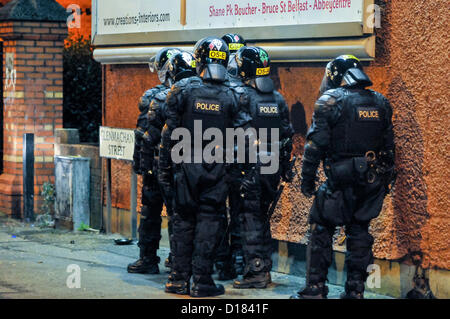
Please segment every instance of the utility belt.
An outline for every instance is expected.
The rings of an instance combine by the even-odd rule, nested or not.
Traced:
[[[369,151],[363,156],[346,158],[341,160],[333,161],[327,159],[325,162],[325,172],[328,178],[331,179],[332,183],[336,185],[345,185],[358,183],[361,184],[373,184],[378,179],[379,175],[377,169],[378,166],[376,153],[373,151]]]

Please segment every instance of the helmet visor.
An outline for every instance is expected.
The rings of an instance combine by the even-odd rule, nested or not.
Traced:
[[[151,57],[149,61],[149,66],[150,72],[154,73],[156,70],[156,55],[152,57]]]
[[[236,60],[236,54],[234,53],[230,55],[230,57],[229,62],[227,68],[229,74],[233,76],[237,76],[238,74],[238,66]]]
[[[328,90],[333,89],[333,86],[331,80],[329,79],[328,72],[330,72],[328,66],[327,66],[320,86],[319,93],[321,95]]]
[[[215,81],[219,81],[222,82],[226,80],[227,74],[227,70],[223,65],[214,63],[212,64],[208,64],[206,65],[206,69],[209,75],[208,78]]]
[[[161,69],[157,71],[157,74],[159,79],[161,83],[165,83],[167,79],[168,75],[169,67],[171,65],[169,60],[168,59]]]

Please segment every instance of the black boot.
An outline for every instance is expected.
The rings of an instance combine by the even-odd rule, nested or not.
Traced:
[[[233,286],[234,288],[243,289],[253,288],[262,289],[267,287],[267,285],[271,283],[271,279],[270,272],[261,272],[257,273],[249,273],[243,276],[242,279],[238,279],[234,281]]]
[[[169,276],[168,281],[165,285],[165,292],[168,293],[173,293],[183,295],[189,295],[190,291],[190,274],[186,273],[178,273],[174,271],[173,270]]]
[[[327,299],[328,292],[328,288],[323,281],[318,283],[305,285],[307,286],[295,295],[291,296],[290,299]]]
[[[270,271],[271,262],[267,261],[266,262],[260,258],[255,258],[250,260],[246,266],[242,279],[235,280],[233,286],[235,288],[241,289],[256,288],[266,288],[271,281]]]
[[[159,274],[159,269],[158,264],[160,260],[158,256],[154,256],[150,257],[146,256],[140,256],[142,257],[133,263],[129,264],[128,263],[127,271],[130,273],[151,274]]]
[[[364,299],[364,291],[365,287],[364,285],[364,281],[358,280],[347,280],[346,284],[345,285],[345,292],[341,294],[340,298],[343,299]]]
[[[216,262],[216,268],[218,272],[218,280],[223,281],[231,280],[237,277],[237,275],[232,263],[230,262]]]
[[[215,284],[214,281],[210,275],[194,275],[193,280],[193,285],[190,294],[191,297],[209,297],[221,295],[225,293],[225,290],[222,284]]]

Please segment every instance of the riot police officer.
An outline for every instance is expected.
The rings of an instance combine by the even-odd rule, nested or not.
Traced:
[[[347,276],[343,298],[364,298],[364,284],[367,278],[367,268],[373,261],[372,249],[373,238],[369,233],[369,222],[379,215],[386,194],[394,177],[394,148],[392,118],[392,109],[387,99],[379,93],[366,88],[373,84],[364,72],[361,63],[355,56],[344,55],[336,58],[329,64],[323,81],[329,83],[336,88],[325,91],[315,104],[312,124],[308,132],[304,151],[301,188],[304,195],[310,197],[316,194],[310,213],[311,235],[308,247],[307,286],[292,298],[327,298],[328,289],[325,283],[332,256],[332,237],[336,226],[344,226],[347,237],[347,254],[346,258]],[[322,159],[327,181],[316,191],[316,171]]]
[[[268,54],[264,49],[257,47],[243,47],[236,54],[238,72],[246,86],[236,88],[235,91],[241,104],[246,104],[252,118],[251,127],[256,130],[259,148],[257,152],[257,164],[246,161],[240,170],[243,174],[241,192],[243,204],[239,213],[242,221],[242,227],[243,247],[245,259],[245,268],[242,279],[235,280],[234,288],[266,288],[271,281],[270,272],[272,267],[271,252],[271,241],[269,207],[275,198],[281,177],[288,182],[292,180],[292,172],[289,164],[291,159],[293,129],[289,119],[289,110],[284,99],[281,94],[274,90],[273,83],[269,76],[270,72],[270,59]],[[261,157],[275,154],[274,159],[277,163],[272,172],[264,172],[264,167],[269,163]],[[279,138],[272,136],[273,130],[278,130]]]
[[[241,239],[240,228],[241,223],[238,216],[239,206],[241,204],[239,188],[241,175],[239,171],[234,169],[230,169],[229,174],[229,184],[228,209],[229,217],[225,213],[221,226],[221,231],[224,235],[220,240],[216,255],[216,260],[215,264],[218,271],[218,280],[224,280],[233,279],[242,274],[244,267],[244,262]],[[241,79],[237,73],[237,66],[235,58],[237,50],[246,45],[244,38],[238,34],[227,33],[222,38],[228,46],[230,53],[227,69],[228,73],[228,79],[226,82],[231,88],[243,85]]]
[[[215,284],[212,278],[214,255],[220,236],[221,207],[224,205],[227,194],[226,171],[225,163],[215,160],[211,161],[202,158],[203,151],[209,142],[196,140],[186,148],[181,149],[182,160],[174,162],[174,170],[175,210],[173,218],[173,250],[174,254],[172,271],[165,289],[167,293],[188,294],[194,297],[216,296],[224,293],[224,286]],[[226,129],[243,124],[248,120],[242,113],[237,111],[237,104],[230,89],[223,84],[227,78],[226,68],[229,56],[229,51],[225,42],[219,38],[207,37],[197,42],[194,49],[198,77],[191,77],[175,83],[167,97],[168,117],[163,130],[160,151],[159,167],[161,180],[169,180],[172,174],[171,167],[171,149],[174,143],[171,139],[172,132],[179,128],[178,133],[187,132],[196,139],[201,138],[206,131],[217,130],[224,133]],[[210,152],[220,156],[222,148],[218,144]],[[194,284],[190,290],[190,280],[192,274]]]
[[[332,62],[334,61],[330,61],[325,68],[325,73],[322,79],[321,85],[320,85],[318,98],[319,98],[328,90],[336,88],[331,79],[330,78],[329,74],[331,74],[331,70]]]
[[[227,70],[231,81],[236,81],[241,82],[238,72],[238,68],[235,57],[238,50],[245,46],[246,46],[246,42],[244,38],[239,34],[227,33],[221,38],[227,43],[230,53],[230,57],[228,63]]]
[[[140,258],[136,261],[128,265],[127,270],[131,273],[142,273],[159,274],[157,251],[161,237],[161,214],[163,201],[156,177],[153,173],[153,166],[154,148],[143,147],[144,137],[148,132],[148,123],[147,114],[149,110],[150,104],[155,96],[160,92],[166,90],[170,85],[170,79],[167,74],[167,70],[165,66],[169,58],[180,50],[173,48],[163,48],[150,62],[150,69],[158,71],[158,77],[161,84],[145,92],[140,99],[139,104],[140,114],[137,121],[137,128],[135,131],[135,148],[133,156],[133,168],[135,173],[143,176],[142,197],[141,201],[142,205],[139,229],[139,239],[138,244],[140,251]]]
[[[152,100],[150,106],[148,113],[148,129],[143,137],[144,161],[151,163],[153,168],[151,172],[152,176],[157,176],[158,166],[159,145],[161,138],[161,132],[167,117],[167,108],[165,101],[170,88],[168,88],[157,93]],[[172,55],[160,70],[162,74],[167,74],[167,82],[172,84],[185,78],[196,75],[195,66],[195,60],[191,52],[181,51]],[[172,223],[171,219],[173,214],[173,193],[172,184],[165,183],[158,180],[159,187],[165,204],[168,218],[168,222],[169,242],[171,248],[172,246]],[[172,250],[165,262],[166,267],[170,269],[172,260]]]

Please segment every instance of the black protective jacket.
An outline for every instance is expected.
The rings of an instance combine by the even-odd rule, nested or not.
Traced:
[[[149,127],[147,115],[149,111],[151,103],[153,99],[158,93],[167,89],[167,87],[163,85],[159,85],[155,87],[146,91],[140,99],[138,106],[140,113],[138,117],[137,122],[135,133],[135,147],[133,157],[133,168],[136,174],[142,174],[147,170],[142,166],[143,156],[143,139]]]
[[[325,164],[325,172],[334,163],[347,159],[365,157],[368,151],[373,151],[378,159],[386,166],[394,167],[394,138],[392,120],[392,109],[388,100],[380,93],[360,87],[342,87],[326,91],[316,102],[314,111],[312,124],[307,134],[303,158],[302,177],[305,181],[315,179],[317,169],[322,159]]]
[[[239,102],[241,109],[249,113],[252,119],[249,125],[258,131],[262,128],[266,128],[268,135],[266,151],[271,151],[270,145],[271,141],[271,129],[279,128],[280,162],[282,167],[287,166],[290,160],[292,149],[292,138],[294,131],[289,118],[289,109],[282,95],[272,88],[262,92],[253,82],[249,82],[249,85],[244,85],[238,86],[236,82],[232,82],[234,85],[233,90]]]
[[[160,182],[166,184],[170,183],[172,171],[171,149],[175,142],[171,140],[172,132],[177,128],[182,127],[188,130],[191,134],[191,138],[194,139],[194,125],[195,121],[201,120],[202,124],[201,135],[209,128],[218,128],[226,136],[225,132],[227,128],[243,126],[250,121],[250,116],[245,112],[239,109],[239,106],[231,89],[222,82],[217,82],[204,80],[199,77],[196,76],[183,79],[174,84],[167,96],[166,102],[167,106],[167,120],[162,132],[159,163],[159,172]],[[211,183],[217,178],[223,177],[223,171],[219,169],[220,173],[214,169],[215,164],[207,164],[202,161],[201,165],[205,168],[205,171],[197,170],[198,166],[187,163],[182,163],[183,171],[186,175],[186,181],[192,185],[197,185],[198,181],[204,178],[208,179]],[[192,139],[191,148],[191,161],[194,162],[194,158],[195,152],[194,148],[195,144]],[[182,191],[189,191],[194,192],[198,190],[193,187],[185,187]],[[201,144],[202,148],[211,141],[204,141]],[[185,198],[192,195],[193,194],[186,194]],[[222,145],[226,147],[226,140]],[[226,155],[225,149],[222,155]]]

